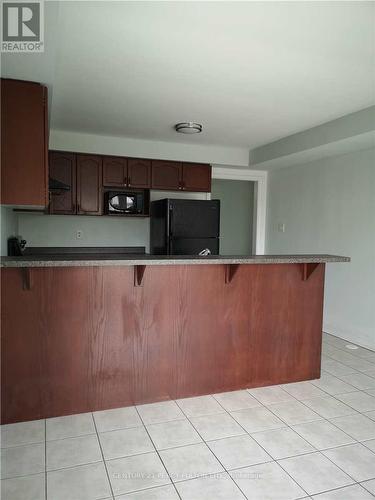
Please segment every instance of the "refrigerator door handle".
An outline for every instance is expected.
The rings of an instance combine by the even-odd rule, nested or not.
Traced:
[[[169,219],[169,235],[171,239],[173,236],[173,209],[170,205],[169,210],[170,214]]]
[[[169,226],[167,230],[169,234],[168,233],[167,244],[167,251],[168,255],[172,255],[173,251],[172,240],[173,242],[173,208],[170,204],[168,208],[169,212],[168,223]]]
[[[200,256],[207,256],[211,255],[211,250],[208,248],[206,248],[204,249],[197,254]]]

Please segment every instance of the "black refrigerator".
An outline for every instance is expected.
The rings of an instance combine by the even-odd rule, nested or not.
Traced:
[[[219,255],[220,209],[220,200],[214,200],[162,199],[151,203],[150,216],[150,250],[151,254],[160,255],[198,255],[202,250],[209,249],[212,255]]]

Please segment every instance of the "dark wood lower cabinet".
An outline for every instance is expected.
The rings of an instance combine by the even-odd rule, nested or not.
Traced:
[[[259,386],[312,379],[320,376],[324,270],[324,264],[320,264],[307,280],[303,281],[300,264],[240,265],[231,280],[226,279],[226,266],[220,265],[145,266],[142,286],[134,286],[134,267],[96,267],[38,268],[30,269],[30,290],[23,290],[21,268],[2,269],[2,381],[2,423],[7,423],[63,415]]]

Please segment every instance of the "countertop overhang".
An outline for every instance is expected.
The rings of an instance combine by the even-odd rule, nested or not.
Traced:
[[[69,267],[124,266],[150,266],[173,265],[208,265],[231,264],[245,264],[249,265],[258,264],[294,264],[350,262],[350,258],[343,256],[321,254],[271,255],[233,256],[172,256],[144,255],[128,256],[112,254],[110,255],[80,254],[78,255],[57,255],[6,257],[1,258],[1,267],[13,268],[16,267],[36,267],[40,268],[47,267]]]

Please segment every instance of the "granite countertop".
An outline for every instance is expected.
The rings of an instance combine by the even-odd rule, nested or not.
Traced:
[[[262,255],[240,256],[175,256],[141,255],[107,254],[75,254],[71,255],[33,255],[17,257],[2,257],[0,267],[78,267],[101,266],[123,266],[146,265],[191,265],[214,264],[279,264],[302,263],[323,263],[350,262],[350,258],[342,256],[319,254],[306,255],[302,254],[292,255]]]

